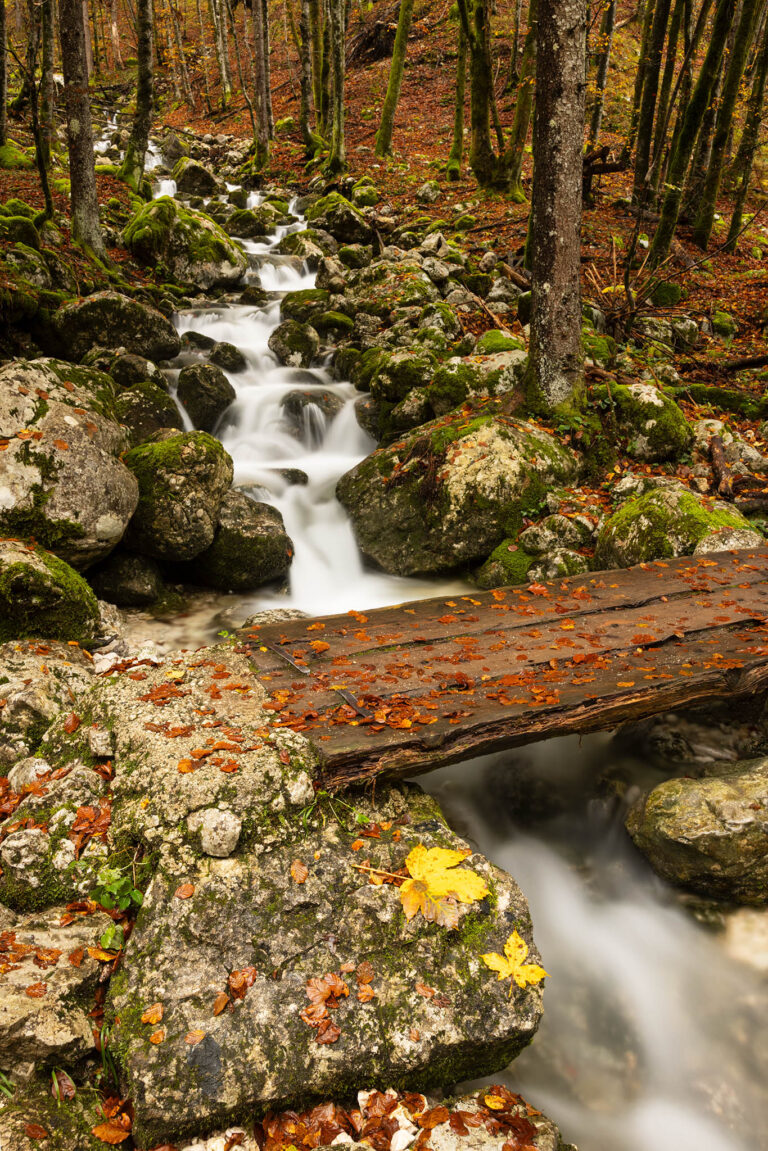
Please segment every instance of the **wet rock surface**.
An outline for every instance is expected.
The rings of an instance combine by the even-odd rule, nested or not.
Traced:
[[[170,358],[177,354],[179,349],[179,337],[171,322],[156,309],[115,292],[100,292],[89,297],[62,305],[55,314],[53,323],[70,359],[78,360],[94,346],[123,348],[128,352],[154,360]]]

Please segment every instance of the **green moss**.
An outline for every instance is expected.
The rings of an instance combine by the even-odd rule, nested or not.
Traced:
[[[34,159],[29,153],[13,141],[9,140],[0,148],[0,169],[13,170],[32,169],[34,166]]]
[[[291,319],[304,323],[312,323],[314,315],[327,311],[330,300],[330,293],[323,289],[314,288],[286,293],[281,302],[281,319]]]
[[[40,636],[87,643],[92,639],[99,614],[96,598],[84,579],[62,560],[38,547],[31,549],[37,562],[33,564],[23,560],[0,564],[0,642],[31,636]]]
[[[23,244],[36,250],[40,249],[40,240],[39,235],[32,220],[22,215],[17,216],[0,216],[0,239],[15,243]]]
[[[663,282],[656,285],[653,289],[651,295],[651,300],[657,307],[675,307],[680,301],[682,297],[682,289],[680,285],[670,282]]]
[[[509,537],[497,546],[476,574],[477,584],[482,588],[490,588],[500,586],[511,586],[527,582],[528,572],[535,561],[534,557],[530,555],[516,543],[514,537]]]
[[[678,405],[666,394],[658,390],[653,393],[651,399],[645,399],[631,390],[628,386],[612,383],[608,385],[599,385],[590,389],[590,403],[597,405],[609,420],[615,423],[628,453],[637,458],[658,461],[678,459],[689,449],[693,441],[693,432]],[[652,399],[659,399],[661,404],[652,403]]]
[[[478,340],[475,351],[479,355],[493,355],[501,352],[513,350],[526,350],[523,341],[511,336],[507,336],[498,330],[492,329],[485,332]]]
[[[21,216],[33,220],[37,214],[36,210],[24,201],[18,198],[11,198],[2,205],[2,213],[9,216]]]

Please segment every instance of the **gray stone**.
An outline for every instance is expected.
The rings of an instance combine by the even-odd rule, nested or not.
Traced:
[[[194,813],[188,817],[187,824],[191,834],[199,834],[201,851],[206,855],[217,858],[225,858],[233,854],[236,849],[242,827],[241,820],[231,812],[217,808]]]
[[[197,582],[226,591],[246,591],[285,576],[288,572],[293,554],[293,545],[285,530],[284,522],[278,509],[271,505],[255,501],[242,491],[232,490],[225,494],[221,503],[216,533],[210,546],[196,557],[184,574],[189,582]]]
[[[156,309],[116,292],[105,291],[62,304],[53,316],[53,326],[69,358],[79,360],[94,346],[121,348],[130,353],[143,356],[153,361],[171,358],[178,353],[180,346],[179,336],[169,319]]]
[[[180,402],[186,410],[194,426],[203,431],[212,432],[223,414],[236,398],[235,390],[220,367],[213,364],[192,364],[182,369],[179,375],[177,386],[177,394]]]
[[[5,702],[0,711],[0,774],[10,774],[6,769],[17,763],[18,770],[28,770],[36,776],[40,772],[29,763],[40,764],[41,760],[29,760],[52,721],[64,709],[77,708],[80,697],[91,688],[93,671],[91,662],[78,647],[70,647],[66,642],[18,641],[0,644],[0,696]],[[21,785],[25,777],[20,777],[17,782]]]

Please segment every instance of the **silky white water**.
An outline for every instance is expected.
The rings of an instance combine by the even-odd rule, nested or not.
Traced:
[[[719,939],[701,928],[635,854],[621,822],[622,810],[576,800],[545,826],[526,832],[515,822],[515,798],[505,784],[521,754],[533,758],[555,792],[576,775],[589,795],[591,779],[612,755],[605,736],[579,743],[572,739],[446,768],[419,781],[439,797],[452,824],[480,850],[515,877],[530,902],[536,941],[548,972],[543,1023],[534,1042],[500,1078],[546,1112],[583,1151],[741,1151],[768,1146],[768,1039],[765,977],[730,957]],[[220,623],[222,606],[230,603],[233,621],[265,608],[297,607],[311,614],[343,612],[467,590],[460,581],[402,579],[368,569],[357,548],[349,521],[334,495],[337,479],[375,447],[354,416],[355,389],[320,367],[304,370],[279,366],[266,342],[279,321],[279,295],[265,306],[219,305],[177,315],[177,328],[233,343],[246,354],[247,368],[228,375],[237,396],[216,430],[234,463],[236,484],[280,509],[295,548],[288,589],[259,590],[245,597],[201,596],[196,614],[174,622],[165,643],[182,648],[211,640]],[[256,277],[268,293],[281,293],[314,286],[314,276],[294,260],[272,250],[282,236],[303,224],[299,220],[266,241],[245,243]],[[314,405],[298,428],[287,419],[280,402],[294,390],[333,393],[343,404],[332,420]],[[173,181],[161,179],[155,194],[175,194]],[[284,472],[299,469],[307,483],[294,483]],[[205,353],[184,352],[186,363]],[[257,206],[262,197],[252,193],[248,206]]]

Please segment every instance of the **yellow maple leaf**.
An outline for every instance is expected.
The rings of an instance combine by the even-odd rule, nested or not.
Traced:
[[[458,924],[458,903],[472,903],[488,896],[488,889],[484,880],[475,872],[458,866],[470,853],[439,848],[428,849],[419,843],[407,856],[405,865],[411,877],[400,886],[400,898],[407,919],[411,920],[420,910],[427,920],[449,928],[456,928]]]
[[[505,956],[495,953],[485,953],[481,957],[487,966],[498,973],[498,980],[510,978],[510,996],[515,983],[521,988],[539,983],[549,974],[538,964],[525,964],[529,951],[528,946],[516,930],[508,938],[504,947]]]

